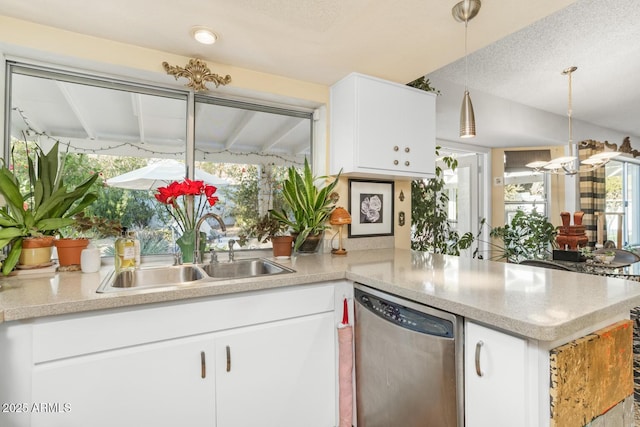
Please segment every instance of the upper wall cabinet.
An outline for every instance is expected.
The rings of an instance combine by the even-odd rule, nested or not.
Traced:
[[[435,94],[399,84],[355,73],[352,73],[332,86],[330,102],[330,174],[337,174],[341,169],[344,175],[366,177],[381,177],[401,179],[432,178],[435,172]]]

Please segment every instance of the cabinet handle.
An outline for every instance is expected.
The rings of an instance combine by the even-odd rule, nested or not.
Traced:
[[[410,148],[409,147],[405,147],[405,150],[403,150],[407,153],[411,152],[410,151]]]
[[[206,378],[206,361],[205,352],[203,351],[201,351],[201,377],[202,379]]]
[[[477,342],[475,350],[475,367],[477,376],[482,377],[483,377],[484,374],[481,369],[480,364],[480,355],[481,349],[484,344],[482,340],[481,340]]]
[[[230,346],[226,346],[226,371],[229,372],[230,372],[231,368],[231,359]]]
[[[399,149],[399,147],[398,146],[394,146],[393,149],[393,150],[397,152]]]
[[[398,165],[399,163],[399,161],[398,160],[394,160],[393,163],[394,165]]]
[[[405,161],[405,166],[409,166],[410,164],[410,162],[409,161]]]

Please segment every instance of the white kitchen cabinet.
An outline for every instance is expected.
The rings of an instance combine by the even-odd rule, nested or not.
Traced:
[[[0,424],[14,427],[161,426],[187,425],[192,426],[334,426],[337,419],[336,388],[336,288],[341,289],[345,282],[339,281],[142,306],[42,318],[27,323],[11,322],[0,324],[0,375],[7,381],[0,381],[0,401],[27,404],[24,413],[0,414]],[[230,349],[230,369],[227,373],[226,346]]]
[[[356,73],[352,73],[331,87],[330,102],[330,174],[336,174],[341,170],[346,175],[368,177],[392,177],[398,179],[427,178],[433,177],[435,172],[435,94],[399,84]]]
[[[41,412],[32,411],[32,427],[85,427],[139,426],[172,427],[179,425],[198,426],[215,426],[213,342],[212,337],[197,337],[131,347],[35,365],[33,373],[33,402],[58,405],[52,413],[46,405]]]
[[[335,390],[334,317],[331,312],[235,330],[216,337],[216,393],[217,427],[259,426],[264,427],[327,427],[335,424]]]
[[[465,321],[465,427],[522,427],[530,425],[531,417],[529,411],[527,388],[528,384],[527,340],[467,321]]]

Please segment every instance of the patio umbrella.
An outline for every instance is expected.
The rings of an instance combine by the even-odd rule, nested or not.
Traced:
[[[154,190],[160,187],[168,185],[171,181],[179,181],[185,179],[185,165],[173,159],[166,159],[152,163],[146,166],[123,174],[106,180],[107,185],[113,187],[137,190]],[[195,169],[195,180],[201,180],[210,185],[221,186],[230,184],[227,180],[208,173],[199,169]]]
[[[348,319],[348,303],[346,298],[343,299],[343,317],[342,322],[338,327],[339,362],[338,361],[339,377],[339,427],[352,427],[353,413],[353,387],[352,383],[353,361],[353,331]]]

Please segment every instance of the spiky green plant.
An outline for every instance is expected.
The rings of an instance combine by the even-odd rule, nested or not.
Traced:
[[[2,273],[6,275],[13,270],[18,261],[22,247],[22,242],[25,237],[34,237],[54,234],[59,229],[74,223],[73,216],[81,211],[96,200],[97,194],[88,191],[99,176],[95,173],[75,188],[68,190],[64,183],[64,161],[59,163],[58,152],[58,142],[46,153],[39,147],[34,148],[35,160],[28,156],[29,183],[26,194],[21,194],[20,183],[2,159],[0,169],[0,194],[4,198],[6,205],[0,212],[0,250],[10,244],[11,248],[2,266]]]
[[[292,234],[298,234],[293,249],[297,250],[308,236],[317,235],[329,227],[326,223],[334,209],[336,200],[332,194],[338,182],[339,174],[333,182],[321,188],[315,185],[316,181],[326,179],[325,175],[319,178],[313,175],[306,157],[302,174],[293,166],[288,168],[286,178],[283,182],[283,193],[286,207],[278,211],[275,210],[271,212],[274,218],[290,227]],[[286,208],[290,209],[288,213]]]

